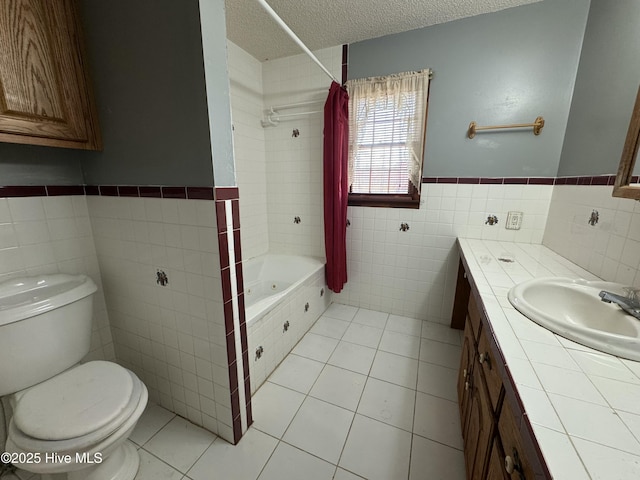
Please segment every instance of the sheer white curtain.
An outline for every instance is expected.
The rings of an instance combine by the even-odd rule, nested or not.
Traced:
[[[397,178],[391,170],[401,162],[406,174],[404,178],[409,180],[419,192],[421,187],[423,158],[430,69],[417,72],[407,72],[380,77],[349,80],[346,85],[350,96],[349,115],[350,132],[349,145],[349,185],[358,184],[359,178],[367,175],[359,165],[366,165],[370,170],[368,179],[361,179],[363,183],[369,182],[371,190],[363,193],[400,193],[395,191],[375,191],[377,184],[396,182]],[[376,170],[387,169],[387,178],[382,178],[384,174]]]

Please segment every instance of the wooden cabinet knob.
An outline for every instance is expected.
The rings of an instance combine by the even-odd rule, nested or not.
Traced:
[[[512,457],[507,455],[504,462],[505,464],[505,469],[507,473],[511,475],[515,470],[515,465],[513,460]]]
[[[487,366],[490,370],[491,368],[491,362],[490,357],[488,352],[484,353],[480,353],[479,356],[479,363],[482,364],[486,363]]]
[[[508,456],[510,455],[505,456],[505,471],[511,476],[514,472],[518,472],[520,480],[526,480],[523,468],[521,464],[518,452],[514,446],[513,451],[513,456]]]

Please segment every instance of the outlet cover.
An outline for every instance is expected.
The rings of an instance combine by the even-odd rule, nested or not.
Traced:
[[[505,225],[505,229],[515,230],[519,230],[521,227],[523,215],[523,212],[515,211],[509,211],[507,217]]]

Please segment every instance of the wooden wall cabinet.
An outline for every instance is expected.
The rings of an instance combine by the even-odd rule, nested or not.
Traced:
[[[0,5],[0,141],[5,142],[94,150],[102,148],[97,115],[89,75],[78,7],[75,0],[1,0]]]
[[[479,307],[473,290],[468,285],[456,290],[456,305],[466,304],[464,336],[458,381],[457,385],[467,478],[471,480],[539,480],[551,478],[541,456],[535,446],[535,440],[525,426],[523,414],[518,406],[514,387],[506,373],[506,369],[488,321]],[[456,315],[460,315],[462,310],[458,307]],[[458,278],[468,278],[462,275]]]

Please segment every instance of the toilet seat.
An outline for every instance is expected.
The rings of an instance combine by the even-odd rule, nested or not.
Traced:
[[[130,415],[125,415],[107,426],[116,429],[106,435],[104,428],[79,438],[56,441],[50,441],[31,438],[18,430],[13,421],[10,422],[5,447],[7,451],[18,453],[40,453],[42,459],[46,453],[56,453],[60,456],[69,455],[69,462],[59,460],[25,464],[15,463],[16,466],[33,473],[44,474],[65,474],[69,480],[107,479],[114,480],[130,480],[134,478],[138,469],[139,459],[136,448],[131,442],[127,440],[147,405],[148,393],[145,385],[130,371],[123,369],[135,380],[130,405],[135,405]],[[94,458],[99,453],[104,462],[96,464],[83,463],[82,458]],[[13,403],[20,403],[13,398]]]
[[[140,380],[130,371],[112,362],[94,361],[81,365],[15,395],[12,400],[14,411],[9,427],[9,436],[14,445],[25,451],[38,452],[60,452],[75,451],[91,447],[100,442],[122,427],[139,408],[140,401],[144,398],[146,405],[146,389]],[[65,388],[67,393],[61,393],[53,397],[46,395],[52,392],[65,392]],[[73,401],[65,401],[72,395],[76,395]]]

